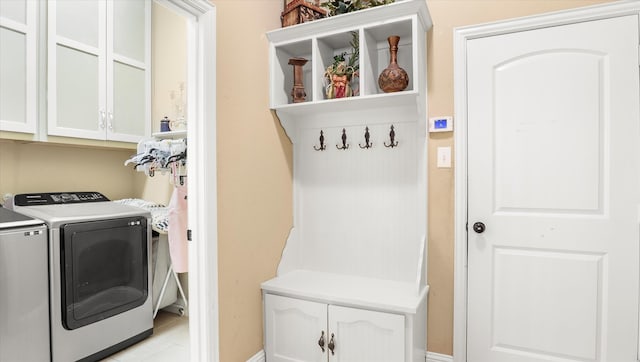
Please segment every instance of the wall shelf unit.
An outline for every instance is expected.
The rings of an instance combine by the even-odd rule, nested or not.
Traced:
[[[293,143],[294,221],[275,278],[261,284],[265,299],[265,351],[268,361],[295,359],[320,361],[355,360],[381,360],[424,361],[426,349],[426,301],[429,288],[426,283],[427,187],[426,33],[432,26],[425,0],[405,0],[390,4],[279,29],[266,34],[270,42],[270,105]],[[359,76],[352,81],[355,96],[327,100],[323,75],[335,55],[350,51],[353,31],[359,36]],[[399,65],[407,71],[410,81],[404,92],[384,93],[378,86],[378,75],[388,66],[390,54],[387,38],[393,35],[401,36],[398,54]],[[292,103],[293,71],[288,59],[300,56],[309,60],[303,67],[303,82],[307,96],[305,102]],[[330,338],[334,340],[334,350],[327,349]]]

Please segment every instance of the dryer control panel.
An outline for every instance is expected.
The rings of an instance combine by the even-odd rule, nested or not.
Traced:
[[[98,192],[60,192],[56,193],[42,193],[20,194],[14,196],[14,206],[20,206],[50,205],[57,204],[65,204],[110,201],[106,196]]]

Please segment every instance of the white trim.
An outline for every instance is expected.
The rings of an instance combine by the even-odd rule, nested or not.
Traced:
[[[453,362],[453,358],[452,356],[426,351],[426,362]],[[247,360],[247,362],[265,362],[266,358],[264,350],[261,350]]]
[[[492,23],[458,28],[454,29],[454,116],[457,122],[455,138],[455,210],[454,237],[455,241],[454,274],[454,323],[453,360],[457,362],[466,361],[467,307],[467,167],[467,89],[466,79],[467,57],[466,51],[467,41],[472,39],[575,23],[634,14],[638,15],[640,11],[640,1],[621,1],[620,2],[586,7]]]
[[[265,362],[266,360],[266,358],[264,350],[261,350],[247,360],[247,362]]]
[[[441,354],[427,351],[426,356],[426,362],[453,362],[453,357],[448,355]]]
[[[190,119],[187,130],[189,159],[188,168],[188,187],[191,195],[188,206],[189,217],[188,221],[192,236],[189,249],[189,308],[190,362],[204,361],[219,362],[219,333],[217,239],[217,198],[216,141],[216,9],[214,5],[205,0],[156,0],[186,17],[188,25],[187,36],[187,93],[188,97],[187,106]]]

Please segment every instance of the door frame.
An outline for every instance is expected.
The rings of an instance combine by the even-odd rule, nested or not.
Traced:
[[[190,195],[188,206],[188,227],[191,232],[191,240],[189,246],[189,271],[188,275],[189,295],[189,311],[190,361],[219,361],[219,334],[217,210],[216,117],[216,7],[207,0],[154,0],[174,10],[187,20],[187,112],[189,119],[187,126],[187,151],[189,155],[187,185]]]
[[[635,1],[617,2],[550,13],[479,25],[461,27],[454,30],[454,112],[457,124],[454,140],[455,145],[454,226],[454,308],[453,361],[458,362],[463,362],[467,360],[467,293],[468,289],[467,280],[467,235],[468,202],[467,147],[468,138],[467,133],[467,66],[467,41],[480,38],[581,22],[598,20],[628,15],[640,15],[640,2]]]

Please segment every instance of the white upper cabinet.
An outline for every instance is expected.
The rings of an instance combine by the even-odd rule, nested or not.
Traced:
[[[57,0],[48,2],[48,135],[128,142],[137,142],[140,138],[150,134],[150,1],[103,1]]]
[[[0,1],[0,131],[28,133],[34,134],[36,130],[36,98],[37,82],[36,78],[37,64],[36,60],[37,2],[28,0]]]

